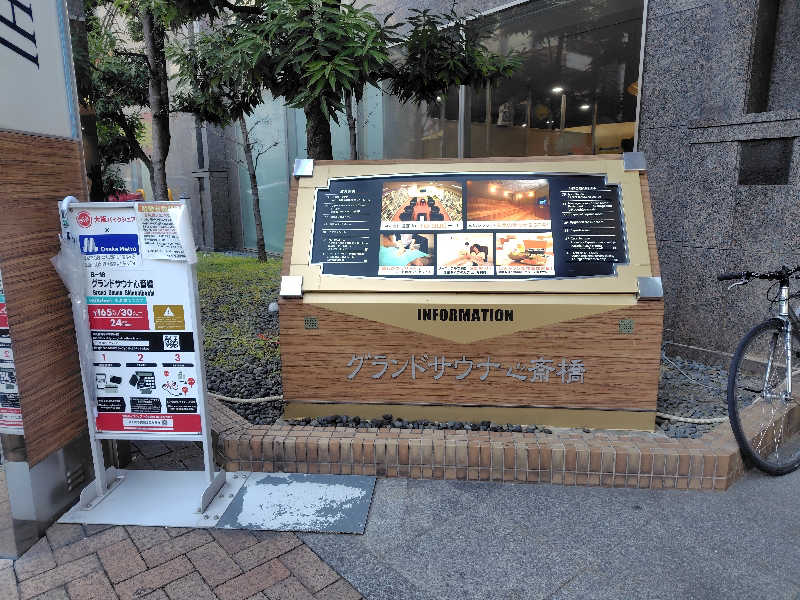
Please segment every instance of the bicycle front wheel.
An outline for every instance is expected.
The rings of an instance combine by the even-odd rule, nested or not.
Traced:
[[[781,319],[770,319],[753,328],[741,341],[732,361],[728,381],[728,399],[729,417],[734,435],[744,456],[760,470],[773,475],[782,475],[793,471],[800,467],[800,370],[800,343],[792,336],[787,350],[786,325]],[[791,365],[790,373],[786,365]]]

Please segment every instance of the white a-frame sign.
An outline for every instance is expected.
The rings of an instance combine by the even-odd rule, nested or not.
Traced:
[[[225,482],[225,471],[215,471],[210,427],[206,411],[206,387],[197,285],[195,249],[187,207],[183,202],[82,203],[66,197],[59,205],[62,229],[62,251],[53,261],[70,292],[79,348],[88,421],[96,478],[82,493],[79,509],[89,511],[109,495],[136,493],[133,489],[126,492],[126,479],[157,488],[164,485],[165,471],[129,472],[105,469],[101,440],[149,440],[201,442],[206,470],[171,474],[169,481],[182,480],[177,493],[184,502],[189,498],[196,514],[203,513]],[[139,510],[169,510],[170,498],[161,497],[160,507],[139,507]]]

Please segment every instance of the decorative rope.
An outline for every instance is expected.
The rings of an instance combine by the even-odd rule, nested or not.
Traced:
[[[669,413],[656,412],[657,417],[669,420],[694,424],[712,424],[725,422],[729,420],[728,417],[702,418],[693,418],[668,414]],[[714,386],[698,380],[692,377],[687,373],[677,364],[668,357],[664,349],[664,344],[662,344],[662,360],[668,362],[684,376],[690,383],[703,386],[712,390],[723,392],[726,390],[718,386]]]
[[[228,397],[212,391],[209,391],[209,395],[221,400],[232,403],[243,404],[254,404],[272,402],[283,400],[283,395],[270,396],[259,398],[251,398],[247,399]]]
[[[702,418],[692,418],[668,414],[667,413],[657,412],[656,416],[664,419],[695,424],[709,424],[720,423],[728,421],[728,417]]]

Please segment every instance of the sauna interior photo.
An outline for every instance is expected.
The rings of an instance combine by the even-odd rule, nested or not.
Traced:
[[[414,221],[462,221],[462,192],[461,185],[456,182],[439,181],[434,183],[430,182],[408,181],[410,182],[394,183],[384,185],[382,195],[381,221],[391,223]]]
[[[469,221],[550,221],[549,194],[547,179],[516,180],[482,181],[467,181],[467,217]]]

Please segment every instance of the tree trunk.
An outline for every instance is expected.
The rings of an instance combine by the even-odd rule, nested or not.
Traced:
[[[197,159],[197,170],[203,170],[206,168],[205,152],[202,132],[203,124],[203,120],[196,112],[194,116],[195,128],[195,139]],[[188,35],[189,45],[193,53],[196,45],[195,38],[195,21],[188,26]],[[196,67],[193,71],[193,76],[197,79],[197,70]]]
[[[103,174],[98,149],[97,122],[95,112],[91,109],[87,108],[80,117],[81,126],[83,137],[84,158],[89,186],[89,200],[93,202],[100,202],[106,200],[103,187]]]
[[[169,113],[169,95],[165,53],[164,49],[166,32],[164,27],[150,10],[142,8],[138,16],[143,27],[144,49],[148,61],[150,74],[148,95],[152,118],[152,134],[153,146],[152,155],[151,184],[155,201],[168,201],[166,175],[166,161],[170,146]]]
[[[353,114],[352,105],[353,95],[348,93],[345,98],[346,116],[349,130],[350,142],[350,160],[358,160],[357,135],[357,125],[356,120]]]
[[[261,262],[267,260],[260,207],[260,200],[251,144],[249,138],[249,134],[244,117],[240,117],[239,122],[242,135],[245,157],[249,175],[251,190],[257,242],[258,258]]]
[[[98,150],[98,142],[95,111],[92,107],[84,103],[83,99],[88,97],[91,84],[90,64],[84,2],[74,0],[69,2],[68,7],[72,44],[74,68],[80,101],[80,118],[84,155],[84,160],[89,187],[89,200],[95,202],[104,201],[102,174]]]
[[[307,153],[310,158],[317,160],[332,160],[332,146],[329,120],[325,116],[322,111],[319,101],[314,101],[304,108],[306,119],[307,149]]]
[[[441,133],[440,146],[440,157],[446,157],[446,99],[447,89],[441,95],[441,100],[439,104],[439,125]]]

